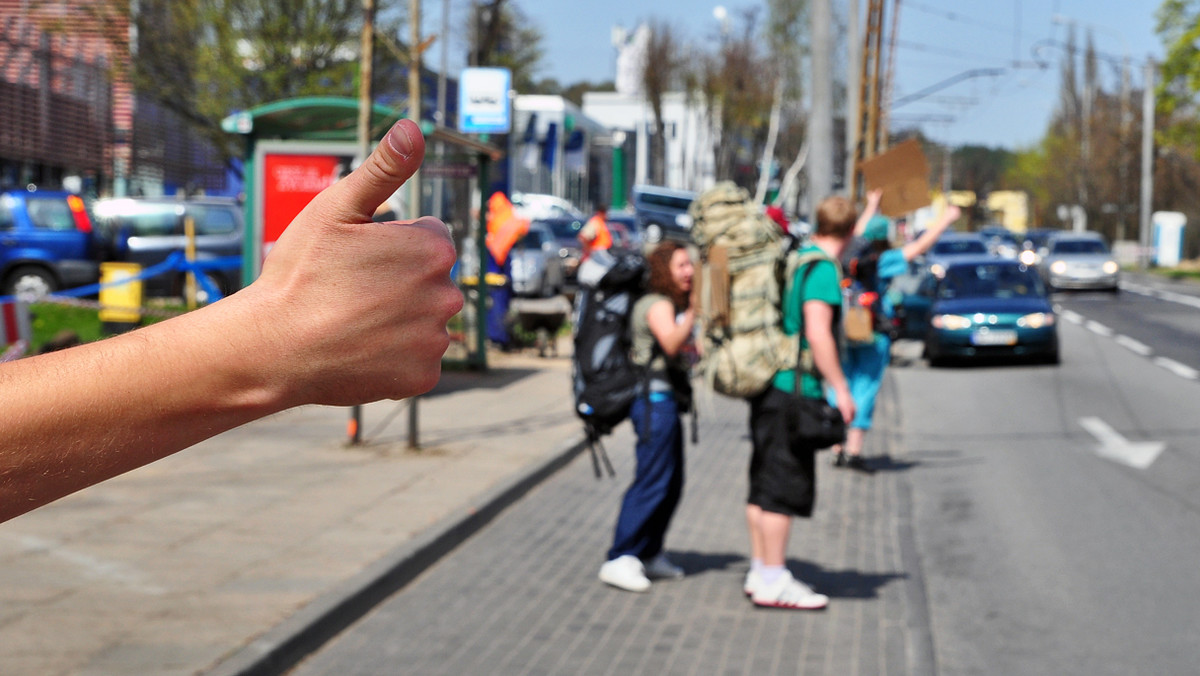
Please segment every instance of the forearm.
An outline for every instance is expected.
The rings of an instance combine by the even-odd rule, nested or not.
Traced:
[[[206,438],[282,408],[281,389],[268,381],[268,363],[256,368],[252,360],[271,360],[267,353],[245,349],[251,343],[232,329],[255,324],[232,321],[242,309],[236,296],[203,310],[103,341],[6,364],[0,367],[0,408],[6,420],[4,439],[0,444],[0,522],[81,489],[166,456]]]
[[[815,368],[820,374],[825,383],[837,391],[847,390],[847,383],[841,365],[835,338],[831,332],[818,330],[808,334],[808,338]]]

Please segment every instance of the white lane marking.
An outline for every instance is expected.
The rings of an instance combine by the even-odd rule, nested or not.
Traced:
[[[1195,308],[1200,309],[1200,298],[1168,291],[1160,291],[1157,296],[1163,300],[1189,306]]]
[[[1089,330],[1097,334],[1106,337],[1113,337],[1114,331],[1110,328],[1093,320],[1087,320],[1084,325]]]
[[[1157,365],[1166,369],[1186,379],[1193,380],[1200,378],[1200,372],[1186,365],[1171,359],[1164,357],[1157,357],[1152,361]]]
[[[1143,295],[1157,298],[1169,302],[1173,302],[1195,308],[1200,309],[1200,297],[1160,289],[1147,285],[1128,282],[1121,282],[1120,287],[1124,290]]]
[[[1153,353],[1153,349],[1149,346],[1125,335],[1117,335],[1114,339],[1116,343],[1142,356],[1147,357]]]
[[[1131,442],[1101,419],[1096,417],[1079,418],[1079,424],[1101,443],[1096,449],[1097,454],[1110,460],[1143,470],[1151,466],[1165,448],[1165,442]]]
[[[1077,325],[1083,323],[1083,317],[1079,314],[1070,310],[1065,310],[1058,313],[1065,320]]]

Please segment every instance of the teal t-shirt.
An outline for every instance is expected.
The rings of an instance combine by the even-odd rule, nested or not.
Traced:
[[[838,264],[829,258],[798,266],[787,296],[783,302],[782,326],[785,334],[791,336],[801,335],[801,349],[807,348],[809,342],[802,336],[803,316],[803,304],[807,301],[815,300],[827,303],[835,308],[841,308],[842,294],[839,282],[840,277]],[[806,372],[802,375],[801,394],[807,397],[825,399],[821,383],[815,375]],[[774,387],[786,392],[795,392],[795,370],[787,370],[776,373],[773,382]],[[812,252],[821,253],[820,249],[811,243],[799,250],[800,255]],[[815,266],[804,281],[804,271],[809,266]]]

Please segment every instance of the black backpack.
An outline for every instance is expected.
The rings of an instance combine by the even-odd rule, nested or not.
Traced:
[[[844,276],[854,282],[851,287],[851,294],[859,294],[850,300],[852,304],[858,304],[862,292],[867,292],[870,302],[867,306],[871,313],[872,324],[875,332],[889,335],[895,339],[892,323],[883,311],[882,296],[886,289],[879,288],[878,279],[878,265],[881,252],[874,247],[871,242],[863,242],[846,260],[844,267]]]
[[[644,258],[635,252],[615,250],[597,250],[579,268],[579,285],[574,308],[573,390],[576,413],[584,423],[596,473],[600,476],[600,460],[612,476],[613,470],[599,440],[629,416],[630,408],[643,384],[645,369],[634,364],[630,356],[631,338],[630,323],[633,306],[645,290],[646,264]]]

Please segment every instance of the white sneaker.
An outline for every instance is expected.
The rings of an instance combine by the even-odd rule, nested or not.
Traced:
[[[760,580],[756,587],[752,592],[751,599],[756,606],[774,608],[805,610],[816,610],[825,608],[828,603],[828,596],[815,592],[805,584],[794,578],[789,571],[785,571],[773,584],[766,584]]]
[[[752,569],[747,572],[743,585],[743,591],[746,596],[749,597],[753,596],[754,592],[762,583],[762,579],[758,572],[754,569]]]
[[[605,583],[623,590],[634,592],[644,592],[649,590],[651,583],[646,575],[645,568],[641,560],[632,555],[624,555],[604,563],[599,572],[599,579]]]
[[[664,553],[661,553],[650,560],[644,563],[646,575],[652,579],[682,579],[685,575],[685,571],[680,567],[672,562]]]

